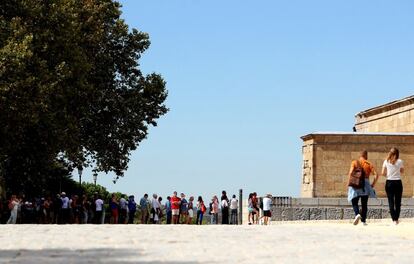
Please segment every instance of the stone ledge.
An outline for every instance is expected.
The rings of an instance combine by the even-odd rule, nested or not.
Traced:
[[[319,204],[319,198],[293,198],[292,201],[292,206],[307,206],[311,207],[312,206],[318,206]]]
[[[296,208],[305,207],[348,207],[352,205],[348,202],[347,198],[292,198],[292,207]],[[368,207],[388,207],[388,202],[387,198],[370,198],[368,201]],[[402,206],[410,207],[414,207],[414,198],[402,198]]]
[[[301,207],[285,208],[272,207],[272,221],[298,221],[321,220],[347,220],[355,218],[354,212],[351,206],[345,208],[343,207]],[[385,207],[377,208],[372,208],[368,207],[367,219],[386,219],[390,218],[389,210]],[[414,218],[414,208],[410,207],[401,207],[401,218]]]

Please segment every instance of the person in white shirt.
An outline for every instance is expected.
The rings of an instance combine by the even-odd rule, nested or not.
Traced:
[[[158,198],[157,194],[153,194],[152,205],[151,213],[151,217],[153,222],[151,223],[155,224],[158,223],[159,219],[160,208],[160,204],[157,198]]]
[[[399,219],[401,207],[401,202],[403,190],[403,184],[402,186],[401,176],[404,172],[404,165],[403,161],[399,157],[399,150],[396,148],[392,148],[389,153],[387,159],[383,162],[382,175],[387,178],[385,188],[387,194],[390,213],[393,221],[395,225],[399,225]]]
[[[62,192],[61,194],[62,206],[61,211],[62,219],[62,223],[64,224],[68,224],[70,219],[70,201],[68,197],[67,197],[65,192]]]
[[[267,225],[268,225],[269,221],[269,219],[271,216],[272,195],[271,194],[267,194],[263,199],[263,210],[264,224]]]
[[[103,207],[104,203],[100,196],[96,199],[95,204],[95,224],[102,224],[103,211]]]
[[[231,213],[230,218],[230,224],[235,225],[239,224],[238,223],[238,200],[236,199],[236,195],[233,195],[231,200],[230,203],[230,209]]]

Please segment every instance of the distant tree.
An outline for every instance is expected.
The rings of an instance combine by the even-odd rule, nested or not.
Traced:
[[[110,195],[110,194],[105,187],[102,186],[97,184],[97,185],[90,183],[83,182],[82,185],[83,193],[87,195],[87,197],[93,197],[93,196],[95,193],[99,195],[106,200]]]
[[[1,0],[0,5],[0,163],[0,173],[4,176],[7,187],[14,190],[25,191],[35,182],[41,184],[48,179],[44,175],[50,173],[58,160],[64,161],[70,171],[77,166],[93,166],[95,171],[114,172],[117,177],[122,176],[127,168],[130,154],[147,135],[149,125],[157,126],[156,120],[169,111],[164,104],[167,94],[163,77],[154,73],[145,76],[140,70],[138,60],[150,44],[148,35],[135,29],[130,30],[128,26],[120,17],[120,3],[110,0],[57,0],[51,1],[29,0]]]

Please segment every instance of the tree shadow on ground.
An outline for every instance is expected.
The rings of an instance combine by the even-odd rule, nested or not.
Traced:
[[[25,249],[7,250],[0,250],[0,263],[40,263],[44,264],[67,263],[103,263],[128,264],[132,263],[155,264],[159,263],[170,264],[177,264],[181,263],[186,264],[198,263],[195,261],[178,261],[174,260],[168,261],[158,260],[150,261],[142,260],[146,256],[137,250],[129,249],[103,248],[89,249],[84,250],[80,249],[75,250],[64,248],[58,248],[56,249],[29,250]],[[162,256],[162,252],[160,252],[160,256]]]

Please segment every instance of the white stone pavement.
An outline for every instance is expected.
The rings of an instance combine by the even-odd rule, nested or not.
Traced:
[[[346,222],[310,222],[278,223],[268,226],[198,226],[116,225],[68,225],[64,226],[50,225],[0,225],[0,263],[156,263],[326,263],[376,263],[414,263],[414,220],[405,220],[398,226],[392,226],[388,221],[371,222],[369,226],[353,226]]]

